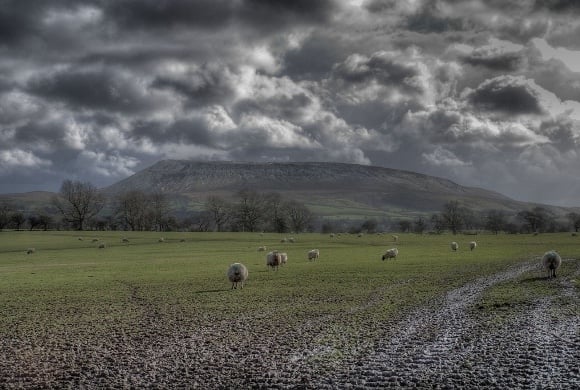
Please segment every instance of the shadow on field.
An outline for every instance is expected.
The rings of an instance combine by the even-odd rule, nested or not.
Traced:
[[[195,291],[194,294],[211,293],[227,291],[230,289],[215,289],[213,290],[207,290]]]
[[[546,276],[535,276],[533,277],[532,277],[524,279],[521,280],[521,283],[531,283],[540,281],[544,281],[548,279],[548,277]]]

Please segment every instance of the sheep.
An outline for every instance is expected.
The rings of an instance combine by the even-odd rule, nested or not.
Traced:
[[[392,235],[393,240],[394,242],[398,242],[399,237],[397,236],[399,235]]]
[[[103,249],[107,246],[106,245],[105,243],[101,243],[98,245],[98,249]]]
[[[165,242],[165,238],[164,237],[160,237],[162,238],[159,238],[158,242],[161,243]]]
[[[180,238],[180,242],[185,242],[186,240],[182,238],[181,240]]]
[[[451,245],[451,249],[454,251],[457,251],[459,247],[458,243],[456,242],[451,242],[450,247]]]
[[[234,263],[229,266],[227,273],[227,276],[232,285],[231,289],[236,289],[239,282],[242,290],[244,286],[244,282],[248,279],[248,272],[247,267],[240,263]]]
[[[282,238],[280,241],[280,243],[286,243],[287,241],[287,239],[286,238]]]
[[[83,238],[82,237],[78,237],[79,242],[80,241],[83,241]]]
[[[396,248],[392,248],[388,250],[387,250],[383,256],[382,255],[382,259],[383,261],[387,259],[396,259],[396,258],[398,254],[398,249]]]
[[[280,254],[280,264],[283,265],[287,263],[288,257],[287,253],[283,252],[281,253]]]
[[[269,252],[266,256],[266,264],[268,267],[272,267],[272,269],[277,270],[282,261],[282,259],[279,252],[277,251],[271,251],[273,252]]]
[[[122,238],[121,242],[122,241],[124,243],[128,243],[129,241],[129,239],[127,238]]]
[[[258,247],[257,251],[260,252],[266,251],[267,249],[267,247],[265,246],[262,246]]]
[[[552,250],[545,253],[542,258],[542,262],[544,266],[549,272],[548,278],[556,277],[556,270],[561,266],[562,260],[559,254],[554,250]]]
[[[94,238],[93,237],[92,242],[97,242],[100,240],[96,238]]]
[[[26,252],[27,254],[31,254],[35,253],[35,248],[28,248]]]
[[[469,244],[471,252],[472,251],[477,247],[477,243],[474,241],[471,241]]]
[[[315,260],[319,259],[319,249],[313,249],[308,252],[308,261]]]
[[[295,242],[295,238],[293,237],[291,237],[287,240],[291,243],[294,243]]]
[[[357,236],[360,238],[361,237],[363,237],[363,233],[359,233]]]
[[[334,232],[333,234],[332,232],[330,235],[330,238],[334,238],[335,236]]]

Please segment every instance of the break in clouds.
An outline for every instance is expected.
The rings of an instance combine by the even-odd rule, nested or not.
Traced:
[[[493,189],[518,199],[578,206],[580,150],[580,3],[561,0],[480,1],[476,0],[355,1],[179,0],[60,0],[43,3],[35,0],[4,0],[0,9],[0,192],[56,190],[64,178],[88,180],[100,186],[113,183],[161,159],[280,161],[336,161],[400,168],[448,178],[463,184]]]

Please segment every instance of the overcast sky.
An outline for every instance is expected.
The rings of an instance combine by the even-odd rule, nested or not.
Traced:
[[[346,1],[314,0],[172,0],[0,0],[0,193],[39,190],[57,191],[63,179],[87,180],[100,187],[111,184],[163,159],[270,161],[336,161],[399,168],[448,178],[461,184],[488,188],[521,200],[580,206],[580,1],[573,0],[407,0]]]

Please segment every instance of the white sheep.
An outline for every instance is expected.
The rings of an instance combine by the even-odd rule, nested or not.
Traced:
[[[28,248],[26,252],[27,254],[31,254],[35,253],[35,248]]]
[[[396,259],[396,258],[398,254],[398,249],[396,248],[390,248],[392,249],[388,249],[382,257],[382,259],[383,261],[387,259]]]
[[[258,247],[257,251],[260,252],[266,251],[267,249],[267,247],[265,246],[262,246]]]
[[[319,259],[319,249],[313,249],[308,252],[308,261],[315,260]]]
[[[244,282],[248,279],[248,270],[243,264],[239,263],[233,263],[229,268],[227,272],[227,276],[229,280],[232,284],[232,289],[236,289],[239,282],[242,290],[244,286]]]
[[[363,233],[359,233],[357,236],[360,238],[361,237],[363,237]]]
[[[162,238],[159,238],[158,242],[162,243],[165,242],[165,238],[164,237],[160,237]]]
[[[456,242],[451,242],[450,247],[451,245],[451,249],[454,251],[457,251],[459,247],[458,243]]]
[[[471,252],[472,251],[477,247],[477,243],[474,241],[471,241],[469,244]]]
[[[286,243],[287,242],[287,238],[283,238],[279,241],[282,243]]]
[[[280,264],[282,265],[286,264],[288,260],[288,256],[287,253],[283,252],[281,253],[280,254]]]
[[[398,242],[399,237],[397,236],[399,235],[392,235],[393,240],[394,242]]]
[[[280,265],[282,261],[280,254],[278,251],[271,251],[273,252],[269,252],[266,256],[266,264],[268,267],[272,267],[272,269],[277,270]]]
[[[545,253],[542,258],[542,262],[544,266],[549,272],[548,278],[556,277],[556,270],[561,266],[562,260],[559,254],[556,251],[552,250]]]
[[[295,238],[293,237],[291,237],[287,240],[291,243],[294,243],[295,242]]]
[[[330,235],[330,238],[334,238],[335,236],[334,232],[333,234],[332,232]]]

